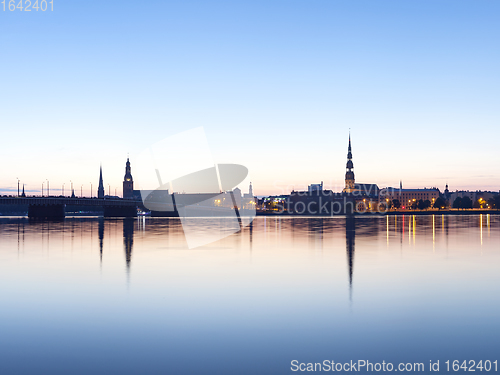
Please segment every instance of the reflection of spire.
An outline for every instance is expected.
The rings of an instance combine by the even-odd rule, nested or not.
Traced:
[[[17,222],[18,226],[17,227],[18,239],[17,244],[18,242],[18,255],[19,257],[20,245],[20,221]]]
[[[249,238],[250,246],[250,250],[252,250],[253,240],[253,220],[252,220],[249,225]]]
[[[133,241],[134,231],[134,219],[132,218],[127,218],[123,220],[123,230],[124,246],[126,261],[127,269],[129,271],[132,254]]]
[[[99,218],[98,225],[98,232],[99,242],[100,256],[100,260],[102,264],[103,247],[104,229],[104,218]]]
[[[354,263],[355,241],[355,218],[350,215],[346,217],[346,248],[348,264],[349,281],[350,295],[352,301],[352,294],[353,272]]]

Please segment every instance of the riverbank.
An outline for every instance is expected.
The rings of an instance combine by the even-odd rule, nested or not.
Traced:
[[[481,214],[500,215],[500,210],[468,209],[460,210],[453,209],[449,210],[403,210],[383,212],[376,212],[354,213],[354,216],[378,216],[395,215],[399,216],[406,215],[476,215]],[[296,217],[306,216],[311,217],[323,217],[346,216],[341,214],[333,214],[335,215],[327,214],[296,214],[285,212],[261,211],[257,211],[256,216],[273,216]]]

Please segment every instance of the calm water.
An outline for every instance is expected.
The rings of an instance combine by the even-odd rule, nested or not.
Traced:
[[[445,372],[443,361],[457,359],[500,360],[500,216],[432,216],[338,218],[257,218],[251,227],[205,247],[188,250],[179,219],[154,219],[106,220],[95,218],[69,218],[62,222],[31,222],[26,219],[4,218],[0,220],[0,374],[29,373],[66,374],[70,373],[255,374],[291,374],[291,361],[308,362],[364,360],[395,363],[441,361],[441,372]],[[217,220],[205,224],[203,229],[212,233]]]

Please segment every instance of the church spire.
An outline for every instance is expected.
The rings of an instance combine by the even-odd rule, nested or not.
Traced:
[[[100,170],[99,184],[98,189],[98,198],[104,198],[104,188],[102,174],[102,165],[101,163]]]
[[[351,140],[350,131],[349,133],[349,138],[347,159],[346,170],[345,181],[345,185],[344,192],[348,192],[349,193],[355,190],[355,179],[354,172],[351,170],[354,168],[352,160],[352,153]]]

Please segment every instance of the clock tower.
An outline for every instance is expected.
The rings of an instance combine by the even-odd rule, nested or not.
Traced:
[[[129,158],[127,158],[125,173],[123,184],[123,198],[126,199],[133,199],[133,179],[131,174],[131,170]]]

